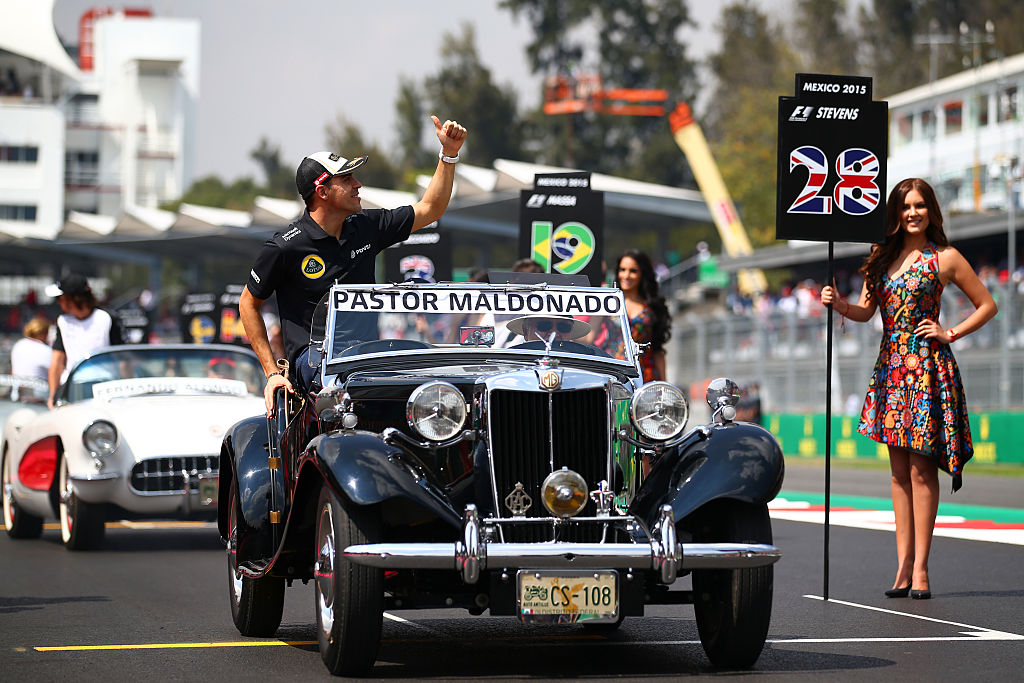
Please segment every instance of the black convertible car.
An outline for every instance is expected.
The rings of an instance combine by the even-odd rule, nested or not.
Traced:
[[[405,284],[333,287],[325,302],[325,331],[313,338],[321,371],[310,391],[279,392],[275,416],[244,419],[227,432],[221,449],[219,527],[228,549],[228,578],[232,619],[243,636],[272,636],[281,621],[285,588],[295,580],[314,581],[319,651],[332,674],[365,674],[375,662],[384,610],[449,607],[575,627],[613,629],[626,617],[642,617],[647,604],[693,604],[702,645],[713,664],[727,669],[751,666],[763,648],[770,620],[774,564],[781,556],[773,541],[767,504],[781,488],[784,466],[780,448],[770,433],[758,425],[734,421],[738,389],[729,379],[712,380],[706,394],[714,415],[710,423],[685,430],[689,410],[681,390],[665,382],[642,383],[638,370],[641,347],[630,338],[623,296],[617,289],[527,285]],[[692,590],[672,589],[676,579],[691,574]]]

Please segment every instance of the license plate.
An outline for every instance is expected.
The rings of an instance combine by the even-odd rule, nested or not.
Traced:
[[[518,598],[520,621],[527,622],[572,623],[583,621],[616,621],[619,608],[618,573],[612,570],[598,571],[574,570],[519,570],[518,575]]]
[[[216,505],[218,500],[219,482],[219,476],[208,476],[199,474],[198,491],[200,505],[205,506]]]

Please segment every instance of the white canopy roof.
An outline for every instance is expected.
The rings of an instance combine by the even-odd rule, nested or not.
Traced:
[[[53,22],[53,10],[54,0],[0,0],[0,17],[4,17],[0,24],[0,48],[13,53],[33,59],[76,79],[81,79],[82,75],[76,64],[66,52],[57,35]]]

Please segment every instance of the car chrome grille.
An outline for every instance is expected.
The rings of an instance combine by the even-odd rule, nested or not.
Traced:
[[[135,464],[131,471],[130,484],[133,491],[140,494],[184,494],[186,472],[192,480],[191,493],[198,493],[198,476],[218,476],[219,456],[210,456],[188,456],[153,458]]]
[[[533,518],[550,516],[541,500],[541,484],[551,471],[565,467],[580,474],[592,491],[600,480],[608,478],[609,422],[607,394],[603,388],[552,393],[495,390],[490,393],[489,410],[492,464],[496,489],[496,501],[500,516],[508,517],[512,515],[505,505],[505,498],[520,481],[533,502],[525,514]],[[551,526],[533,523],[512,529],[503,524],[505,542],[536,542],[552,540]],[[568,524],[559,528],[557,541],[600,541],[600,529],[595,525],[580,526]],[[593,515],[595,511],[593,500],[588,502],[581,515]]]

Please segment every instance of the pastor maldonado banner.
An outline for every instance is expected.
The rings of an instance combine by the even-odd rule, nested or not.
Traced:
[[[778,104],[778,169],[776,238],[783,239],[874,243],[884,241],[887,146],[887,102],[872,100],[872,80],[866,77],[812,74],[796,74],[796,97],[780,97]]]
[[[604,206],[604,193],[590,190],[590,172],[565,172],[546,174],[536,174],[533,190],[521,190],[519,253],[534,260],[542,266],[545,272],[587,276],[592,285],[600,285],[602,277]]]
[[[356,289],[337,287],[331,292],[332,309],[339,312],[424,313],[481,313],[565,315],[618,315],[622,309],[622,300],[620,291],[602,288],[574,291],[516,291],[450,288],[429,288],[419,287],[415,289],[389,288]]]

